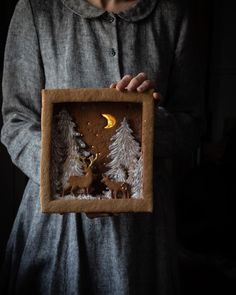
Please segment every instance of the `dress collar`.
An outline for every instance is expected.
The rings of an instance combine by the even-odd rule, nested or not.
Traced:
[[[158,1],[159,0],[139,0],[137,4],[135,6],[124,12],[118,13],[117,15],[121,18],[127,21],[134,22],[141,20],[147,17],[154,9]],[[76,14],[77,14],[84,18],[96,18],[100,16],[105,13],[107,13],[102,9],[100,9],[92,5],[88,2],[85,0],[61,0],[64,5],[71,10]]]

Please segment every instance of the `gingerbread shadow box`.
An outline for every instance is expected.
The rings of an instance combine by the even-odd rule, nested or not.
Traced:
[[[86,89],[55,89],[42,91],[42,122],[41,171],[40,195],[42,212],[49,213],[83,212],[92,213],[152,212],[153,204],[153,149],[154,115],[154,102],[151,92],[142,93],[132,92],[120,92],[114,89],[104,88],[97,89],[90,88]]]

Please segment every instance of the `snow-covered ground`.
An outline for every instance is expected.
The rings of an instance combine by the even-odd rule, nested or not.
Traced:
[[[85,194],[73,195],[70,194],[66,195],[63,197],[60,195],[58,194],[54,196],[54,199],[58,200],[59,199],[68,199],[85,200],[90,200],[107,199],[111,199],[111,195],[110,194],[102,195],[98,195],[94,196],[87,194],[89,195]]]
[[[54,197],[55,200],[63,199],[67,199],[67,200],[71,199],[82,200],[90,200],[107,199],[111,199],[111,193],[109,192],[105,192],[105,194],[104,194],[93,196],[89,194],[88,195],[86,194],[71,195],[71,194],[66,195],[63,197],[57,193]],[[139,199],[140,197],[134,195],[134,196],[130,197],[133,199]]]

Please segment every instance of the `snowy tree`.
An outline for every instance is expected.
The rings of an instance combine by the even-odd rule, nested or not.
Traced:
[[[79,154],[77,146],[75,140],[72,140],[71,144],[68,148],[67,153],[67,157],[62,167],[62,176],[61,181],[62,187],[65,187],[70,176],[75,175],[79,176],[82,175],[83,175],[83,170],[82,163],[79,161],[78,160]]]
[[[54,193],[62,188],[61,187],[61,180],[60,182],[61,174],[62,172],[60,168],[63,163],[66,159],[67,147],[68,124],[63,124],[64,122],[68,122],[70,118],[68,112],[65,110],[63,110],[53,118],[52,127],[52,165],[51,182],[53,185]]]
[[[142,155],[138,158],[140,159],[135,158],[129,170],[129,177],[127,181],[131,186],[131,197],[136,198],[138,198],[142,196],[143,188],[143,157]]]
[[[76,125],[73,121],[72,118],[66,109],[63,109],[55,116],[53,122],[52,145],[52,169],[51,180],[53,184],[54,188],[54,192],[61,190],[66,183],[68,179],[71,175],[82,175],[82,164],[77,161],[78,156],[88,156],[90,153],[85,150],[86,144],[82,141],[80,133],[76,131]]]
[[[111,138],[112,142],[109,147],[110,153],[109,151],[108,157],[112,160],[106,166],[110,169],[105,173],[112,179],[118,181],[127,181],[127,172],[132,165],[133,161],[139,156],[140,152],[140,146],[138,142],[137,142],[132,134],[133,132],[128,123],[125,117],[116,131],[116,132]]]

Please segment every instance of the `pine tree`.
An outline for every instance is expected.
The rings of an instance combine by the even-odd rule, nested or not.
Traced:
[[[54,192],[61,191],[62,188],[66,183],[68,179],[71,175],[82,175],[83,171],[81,163],[77,161],[78,156],[88,156],[90,153],[85,150],[86,144],[82,141],[80,133],[75,130],[76,126],[67,110],[63,109],[56,115],[53,121],[52,151],[52,174],[51,178],[54,188]]]
[[[62,172],[60,168],[66,158],[67,149],[68,133],[68,127],[69,115],[67,111],[63,110],[57,114],[53,119],[52,128],[52,164],[51,183],[53,184],[54,192],[60,191],[61,187],[61,180],[60,182],[61,174]]]
[[[127,172],[135,159],[139,156],[140,152],[140,146],[138,142],[137,142],[132,134],[133,132],[128,123],[125,117],[116,131],[116,132],[111,138],[112,143],[109,147],[110,152],[108,156],[111,160],[111,162],[107,164],[107,167],[110,168],[106,173],[111,179],[118,181],[127,181]]]
[[[136,198],[138,198],[142,196],[143,190],[143,157],[142,155],[138,158],[140,159],[134,159],[133,164],[130,168],[129,171],[129,177],[127,181],[131,186],[131,197]]]
[[[81,162],[78,161],[79,154],[77,146],[75,140],[71,140],[71,144],[68,148],[67,153],[67,157],[62,167],[62,176],[61,181],[62,187],[65,187],[70,176],[75,175],[79,176],[82,175],[83,175],[83,170]]]

